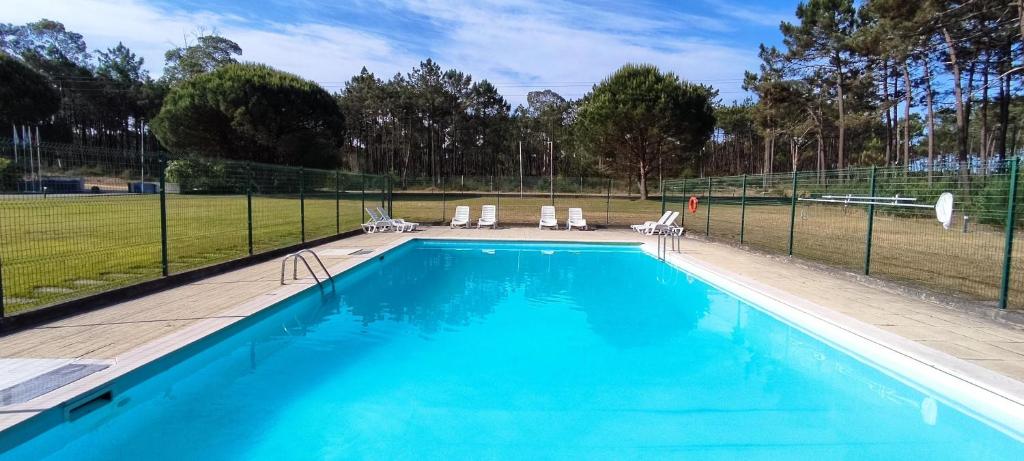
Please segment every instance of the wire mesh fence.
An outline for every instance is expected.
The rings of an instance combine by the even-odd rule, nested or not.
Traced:
[[[899,168],[871,168],[665,181],[665,207],[683,212],[683,223],[690,233],[746,245],[769,253],[786,254],[870,275],[908,283],[940,292],[996,303],[1002,307],[1024,308],[1024,250],[1013,244],[1016,231],[1024,225],[1018,209],[1023,196],[1017,159],[968,175],[964,169],[950,169],[930,174]],[[945,191],[954,196],[952,221],[947,229],[937,219],[934,204]],[[874,197],[875,206],[857,202],[857,197]],[[695,212],[687,211],[692,197],[699,203]],[[1010,200],[1011,190],[1016,190],[1016,199]]]
[[[677,211],[689,233],[741,244],[769,253],[784,254],[1014,308],[1024,308],[1024,245],[1013,245],[1015,232],[1024,226],[1020,205],[1024,197],[1017,161],[999,163],[984,171],[947,168],[930,174],[896,167],[654,181],[650,197],[641,200],[634,183],[620,179],[571,177],[535,177],[457,176],[430,178],[403,178],[267,165],[195,157],[146,154],[47,143],[15,154],[11,143],[0,143],[0,290],[3,315],[13,315],[98,292],[355,230],[369,218],[365,209],[386,208],[392,216],[426,224],[448,224],[458,206],[468,206],[474,226],[484,205],[497,205],[500,226],[537,226],[541,206],[554,205],[559,223],[563,228],[568,208],[582,208],[591,227],[621,227],[656,219],[665,210]],[[825,196],[895,197],[912,198],[922,207],[871,206],[806,200]],[[938,223],[931,208],[942,192],[953,193],[955,214],[948,230]]]
[[[334,171],[285,167],[196,157],[122,151],[45,143],[29,148],[5,142],[0,146],[0,315],[11,316],[83,296],[337,234],[359,228],[364,219],[363,203],[383,200],[386,181],[383,177]]]

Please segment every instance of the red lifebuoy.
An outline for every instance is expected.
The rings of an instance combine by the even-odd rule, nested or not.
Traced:
[[[697,210],[698,206],[698,198],[695,196],[691,196],[688,203],[688,210],[692,213],[690,214],[695,214]]]

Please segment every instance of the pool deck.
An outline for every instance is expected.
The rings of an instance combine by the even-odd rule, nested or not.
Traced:
[[[684,238],[682,253],[669,252],[668,261],[726,278],[745,287],[858,334],[930,366],[1024,404],[1024,329],[860,282],[856,279],[750,252],[730,246]],[[0,338],[0,370],[45,370],[69,363],[103,363],[111,366],[23,403],[0,406],[0,431],[41,411],[72,401],[79,395],[293,295],[315,283],[309,276],[280,286],[280,260],[255,265],[158,293],[5,336]],[[412,238],[609,242],[643,242],[646,250],[653,253],[656,239],[626,230],[556,231],[521,228],[453,230],[437,226],[412,233],[367,234],[340,240],[316,248],[332,274],[340,273]],[[11,381],[24,373],[0,374],[0,390],[17,383]],[[359,249],[372,250],[369,254],[349,255]]]

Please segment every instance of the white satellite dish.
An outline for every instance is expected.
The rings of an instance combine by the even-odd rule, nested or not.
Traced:
[[[952,219],[953,212],[954,198],[952,194],[948,192],[944,192],[939,197],[935,205],[936,218],[940,221],[945,229],[949,229]]]

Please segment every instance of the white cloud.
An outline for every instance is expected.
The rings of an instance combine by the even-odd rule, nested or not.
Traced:
[[[744,49],[700,38],[710,32],[729,31],[732,24],[713,18],[685,13],[658,18],[583,6],[561,0],[488,0],[475,4],[455,4],[438,0],[415,0],[376,4],[380,15],[403,14],[430,22],[430,36],[409,38],[414,31],[375,31],[372,24],[335,24],[319,18],[288,23],[272,18],[239,17],[216,11],[192,11],[155,5],[144,0],[105,0],[45,1],[0,0],[6,22],[23,23],[45,18],[62,21],[69,29],[83,34],[91,48],[107,48],[121,41],[146,59],[148,69],[157,76],[163,66],[163,53],[198,27],[214,28],[243,47],[243,60],[261,62],[326,84],[332,91],[364,66],[384,78],[410,69],[429,56],[447,67],[454,67],[472,74],[474,78],[514,84],[499,87],[513,104],[524,101],[526,92],[549,85],[569,97],[578,97],[590,89],[588,83],[599,81],[627,61],[652,63],[692,81],[710,83],[720,89],[724,100],[739,98],[742,69],[756,67],[756,50]],[[413,48],[426,49],[430,56],[410,52]],[[552,82],[584,82],[568,85]]]

